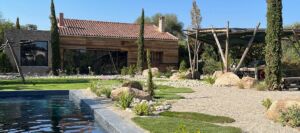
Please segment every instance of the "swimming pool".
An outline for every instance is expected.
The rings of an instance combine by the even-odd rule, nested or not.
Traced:
[[[72,101],[69,98],[68,92],[50,93],[39,94],[38,92],[31,93],[27,92],[22,92],[20,93],[14,93],[0,94],[0,132],[10,132],[12,133],[19,132],[78,132],[105,133],[105,130],[96,123],[92,114],[88,107],[83,105],[79,107]]]

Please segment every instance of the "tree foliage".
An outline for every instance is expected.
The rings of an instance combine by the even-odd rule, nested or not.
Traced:
[[[14,28],[14,24],[13,23],[9,21],[4,19],[0,16],[0,44],[3,44],[5,39],[4,38],[4,34],[5,30],[13,29]]]
[[[183,23],[179,21],[177,15],[175,14],[165,14],[157,13],[150,17],[144,17],[144,20],[145,24],[153,24],[157,26],[159,26],[159,18],[162,16],[166,17],[165,18],[166,28],[165,26],[165,31],[170,33],[175,36],[179,38],[183,38],[184,36],[183,31],[183,27],[184,27]],[[141,17],[140,17],[134,22],[136,23],[140,23],[141,21]]]
[[[144,20],[144,9],[142,9],[141,20],[140,25],[140,29],[139,38],[137,44],[138,42],[138,52],[137,65],[137,69],[138,73],[142,73],[144,61],[144,23],[145,25]]]
[[[33,24],[27,24],[24,26],[22,26],[22,29],[27,30],[37,30],[38,29],[37,25]]]
[[[148,72],[147,85],[149,94],[152,96],[154,96],[154,91],[155,87],[153,81],[153,77],[151,67],[151,54],[149,48],[147,51],[147,58]]]
[[[201,26],[202,18],[199,7],[198,6],[196,0],[194,0],[193,3],[191,13],[192,24],[192,28],[200,28]]]
[[[0,72],[5,72],[3,73],[10,72],[13,70],[13,69],[11,64],[7,56],[4,51],[0,50]]]
[[[51,0],[51,14],[50,18],[51,22],[51,31],[50,29],[51,35],[51,39],[52,55],[52,68],[53,74],[57,76],[59,73],[58,71],[61,67],[61,62],[60,49],[59,34],[57,22],[55,12],[55,8],[53,0]]]
[[[266,77],[266,83],[270,90],[280,90],[280,83],[282,75],[281,74],[281,69],[282,65],[281,60],[282,56],[281,37],[282,32],[283,28],[282,23],[282,0],[267,0],[267,20],[266,41],[266,49],[265,47],[266,53],[265,57],[266,63],[266,71],[265,69]]]

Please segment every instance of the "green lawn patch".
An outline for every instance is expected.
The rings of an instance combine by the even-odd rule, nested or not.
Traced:
[[[231,118],[222,116],[216,116],[199,113],[187,112],[175,112],[165,111],[167,112],[163,112],[158,115],[162,116],[173,117],[187,119],[193,120],[197,120],[206,122],[215,123],[230,123],[235,122],[235,120]]]
[[[69,90],[80,89],[84,89],[90,86],[91,82],[96,79],[86,79],[58,78],[47,78],[35,79],[31,78],[26,80],[26,84],[22,84],[21,80],[1,80],[0,83],[0,91],[12,91],[41,90]],[[101,83],[108,85],[110,85],[121,82],[122,81],[116,80],[101,80]]]
[[[175,87],[162,85],[158,85],[156,90],[155,91],[155,96],[153,96],[157,99],[164,99],[168,100],[177,99],[182,99],[185,98],[177,94],[180,93],[193,93],[194,91],[192,89],[183,87]]]
[[[241,129],[234,127],[225,126],[221,126],[210,123],[197,120],[179,118],[173,117],[160,116],[158,117],[136,117],[132,119],[133,121],[143,128],[151,132],[152,133],[172,133],[176,132],[178,128],[183,124],[186,128],[187,132],[192,133],[197,133],[195,132],[199,130],[203,133],[242,133]]]

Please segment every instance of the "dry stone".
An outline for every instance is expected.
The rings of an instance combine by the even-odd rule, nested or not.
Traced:
[[[223,73],[222,71],[215,71],[213,75],[213,78],[217,78],[221,76]]]
[[[116,89],[112,91],[111,96],[113,100],[118,100],[122,93],[127,93],[131,94],[136,98],[142,100],[150,100],[152,99],[149,93],[146,92],[135,88],[123,87]]]
[[[267,109],[266,116],[267,118],[275,121],[278,121],[281,112],[287,111],[288,108],[293,106],[296,105],[300,106],[300,98],[298,99],[285,99],[276,101],[275,100],[272,104],[268,110]]]
[[[159,75],[159,69],[157,68],[151,68],[152,74],[154,76],[155,76]],[[145,69],[142,74],[142,75],[146,77],[147,75],[148,77],[148,69]]]
[[[254,78],[250,77],[243,77],[241,81],[242,85],[243,83],[244,88],[249,89],[253,88],[257,82],[258,81]]]
[[[219,76],[216,80],[214,84],[216,86],[222,87],[229,86],[237,86],[241,81],[241,79],[235,74],[231,72],[226,72],[228,73],[225,73]]]

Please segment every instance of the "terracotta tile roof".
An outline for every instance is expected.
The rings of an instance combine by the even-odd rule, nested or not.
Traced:
[[[81,36],[94,37],[115,38],[136,39],[138,39],[140,27],[139,24],[122,23],[114,22],[106,22],[98,21],[86,20],[68,19],[64,19],[64,25],[63,27],[59,27],[60,35],[63,36]],[[146,40],[178,40],[178,38],[174,36],[167,32],[159,32],[157,27],[154,25],[147,25],[149,24],[145,25],[145,32],[144,36]]]

